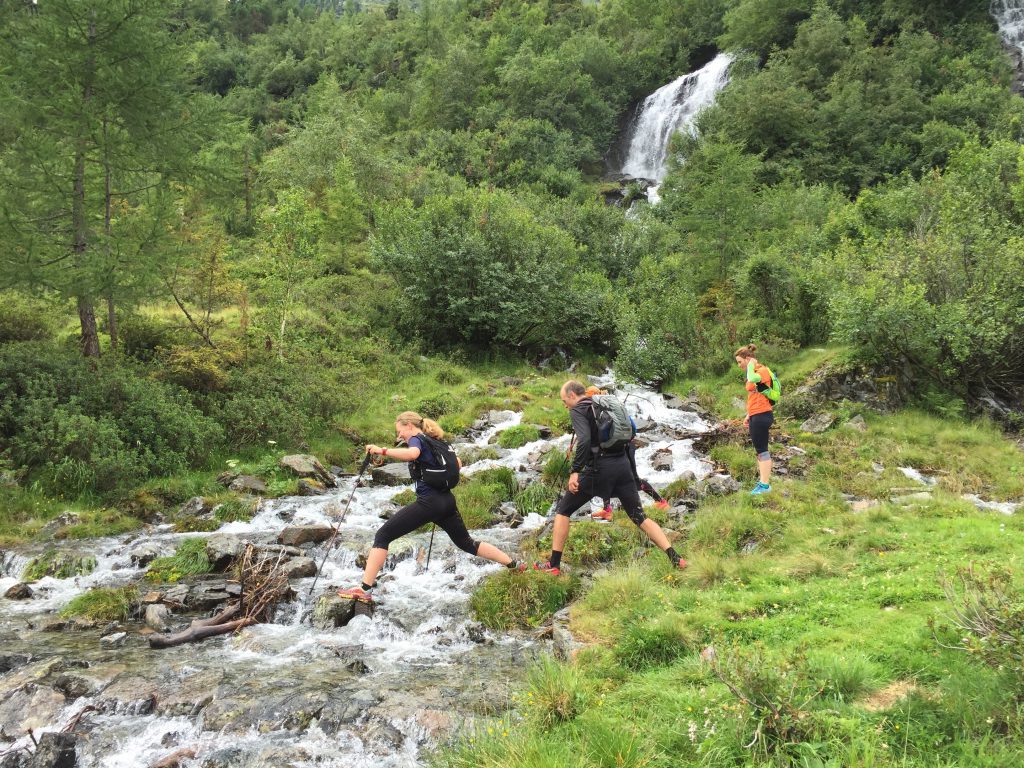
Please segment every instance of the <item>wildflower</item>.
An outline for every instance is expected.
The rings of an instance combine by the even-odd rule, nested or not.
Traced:
[[[689,721],[688,731],[688,735],[691,743],[696,743],[697,739],[697,729],[698,727],[695,721]]]
[[[277,441],[268,439],[267,442],[268,444],[272,446],[277,444]]]

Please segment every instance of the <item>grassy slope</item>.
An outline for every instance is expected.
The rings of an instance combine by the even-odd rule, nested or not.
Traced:
[[[503,721],[472,734],[435,760],[443,766],[619,766],[738,765],[768,761],[782,765],[1017,766],[1024,761],[1014,684],[962,652],[942,647],[959,636],[943,626],[949,613],[938,578],[967,563],[995,563],[1019,570],[1024,539],[1024,517],[978,511],[959,494],[972,491],[996,500],[1024,496],[1024,454],[989,424],[948,421],[912,410],[888,416],[865,413],[866,433],[841,426],[819,437],[800,433],[798,425],[784,420],[781,427],[807,454],[790,463],[805,474],[776,479],[774,494],[756,499],[742,493],[704,503],[691,524],[685,550],[693,565],[682,575],[672,574],[659,553],[616,565],[609,575],[598,578],[572,611],[573,629],[590,644],[569,664],[541,664]],[[914,484],[897,471],[903,465],[937,472],[938,484],[931,500],[906,506],[888,500]],[[699,383],[698,390],[730,416],[738,375],[726,374],[721,380]],[[747,446],[736,444],[716,451],[752,482],[755,464]],[[754,705],[759,691],[783,706],[779,720],[765,719],[761,741],[748,748],[765,711]],[[832,352],[805,353],[786,365],[792,384],[795,371],[808,370]],[[879,506],[853,513],[843,494],[880,500]],[[699,653],[714,645],[719,677]],[[835,410],[845,419],[856,409],[844,404]],[[928,622],[937,621],[940,644]]]

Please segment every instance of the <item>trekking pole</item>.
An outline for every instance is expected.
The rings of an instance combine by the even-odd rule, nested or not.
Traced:
[[[428,554],[426,560],[425,570],[429,570],[429,565],[431,557],[434,534],[436,528],[436,524],[432,523],[431,532],[428,548]]]
[[[354,496],[355,491],[363,474],[371,462],[372,454],[367,453],[362,463],[359,471],[353,483],[353,487],[342,514],[329,539],[324,556],[317,571],[314,581],[309,590],[308,594],[311,595],[332,548],[333,544],[341,525],[344,521]]]

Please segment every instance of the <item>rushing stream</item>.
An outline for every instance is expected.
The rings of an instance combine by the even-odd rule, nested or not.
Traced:
[[[470,617],[468,602],[475,584],[501,567],[457,552],[441,531],[435,537],[429,571],[410,556],[386,567],[379,581],[375,616],[357,616],[345,627],[324,631],[311,626],[309,615],[320,594],[360,583],[357,555],[366,551],[383,512],[403,487],[358,487],[338,540],[310,597],[311,577],[292,581],[297,601],[283,607],[272,624],[253,625],[234,635],[164,650],[150,650],[140,625],[132,625],[122,647],[106,647],[98,641],[110,629],[41,631],[71,598],[94,586],[122,586],[140,579],[145,569],[134,565],[129,553],[142,542],[156,542],[168,555],[188,535],[162,530],[78,543],[78,552],[95,556],[98,565],[90,575],[67,579],[45,578],[33,584],[32,600],[0,600],[0,660],[23,654],[33,658],[0,676],[0,751],[29,744],[28,731],[60,730],[82,715],[76,727],[78,766],[148,766],[178,750],[190,750],[181,766],[324,766],[382,768],[420,765],[422,750],[443,739],[470,717],[502,713],[532,658],[547,648],[528,634],[486,632]],[[696,414],[666,406],[663,396],[638,388],[618,389],[650,444],[637,451],[639,475],[660,486],[688,471],[703,477],[710,469],[678,434],[708,429]],[[284,498],[263,502],[251,522],[226,524],[219,532],[269,540],[288,525],[333,524],[355,481],[348,477],[326,496]],[[464,468],[467,476],[489,466],[509,466],[524,480],[535,480],[538,468],[530,463],[542,449],[566,449],[569,437],[540,441]],[[514,553],[523,531],[543,525],[544,518],[532,514],[520,528],[494,527],[473,535]],[[0,591],[14,585],[33,552],[5,553]],[[485,447],[495,434],[519,422],[521,415],[504,412],[469,443]],[[672,470],[655,471],[649,463],[654,452],[666,448],[672,450]],[[391,551],[426,546],[427,533],[398,541]],[[309,553],[319,563],[325,551],[320,544]]]

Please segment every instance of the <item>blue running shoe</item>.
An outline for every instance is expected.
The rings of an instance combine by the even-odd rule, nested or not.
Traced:
[[[754,495],[759,495],[767,493],[771,491],[771,486],[762,482],[758,482],[749,494]]]

